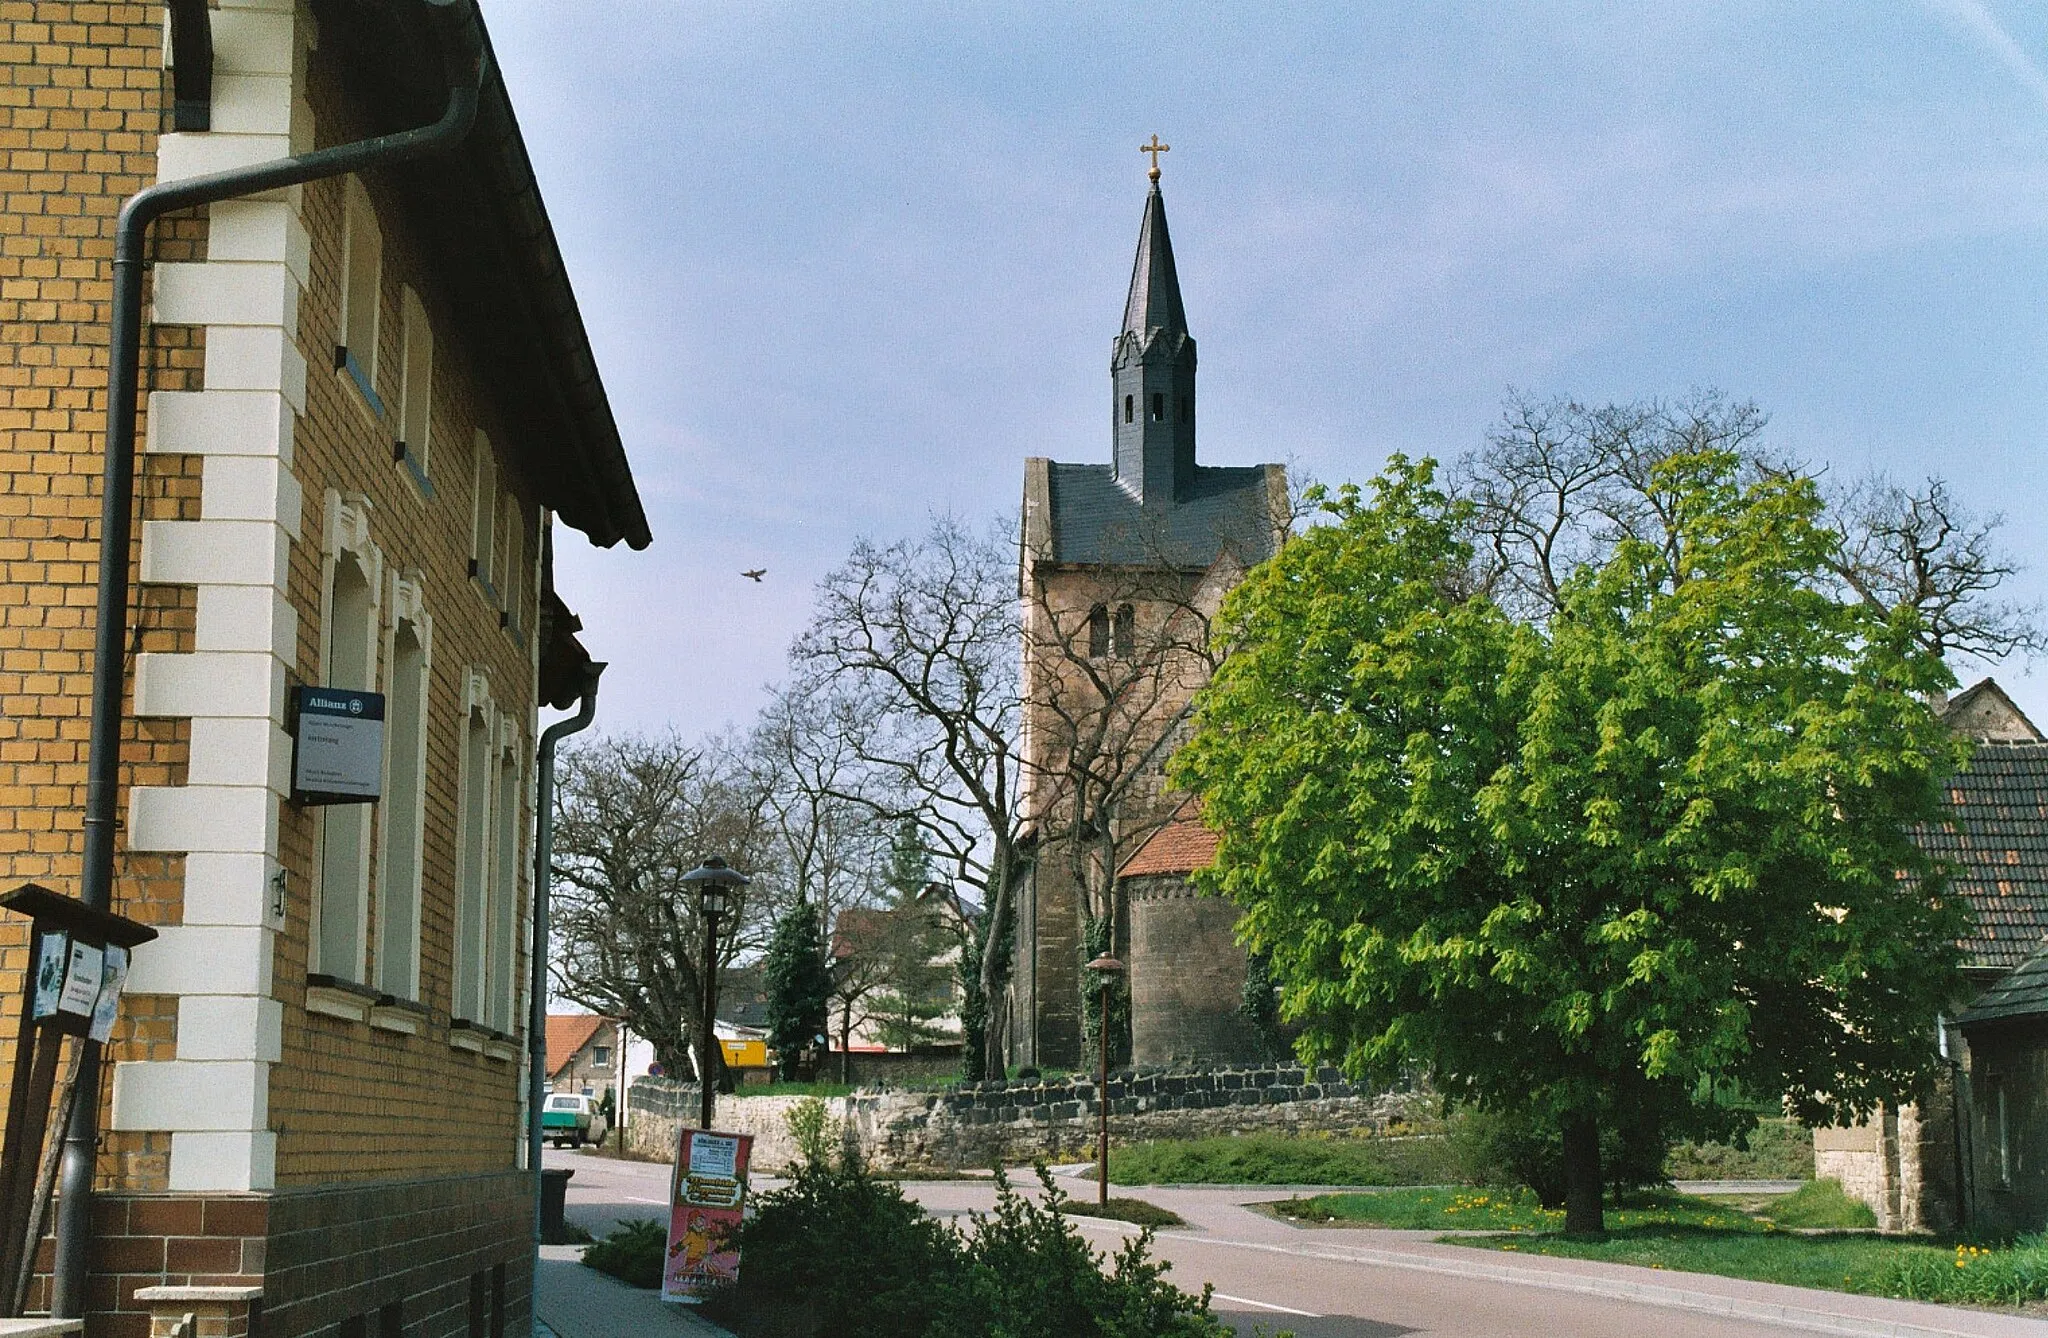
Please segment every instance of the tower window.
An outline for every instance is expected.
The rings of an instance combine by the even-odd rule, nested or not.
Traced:
[[[1109,653],[1111,636],[1111,622],[1108,607],[1103,604],[1096,604],[1091,609],[1088,620],[1088,654],[1091,659],[1103,658]]]
[[[1128,659],[1135,655],[1135,622],[1133,605],[1127,603],[1119,606],[1114,617],[1114,652],[1118,657]]]
[[[1134,413],[1134,397],[1128,394],[1124,397],[1123,406],[1123,417],[1125,423],[1132,423]]]
[[[1151,417],[1153,421],[1163,421],[1165,417],[1164,408],[1164,397],[1162,392],[1153,392],[1151,399]]]

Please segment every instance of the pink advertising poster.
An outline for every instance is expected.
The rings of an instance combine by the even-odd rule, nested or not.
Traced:
[[[729,1237],[742,1220],[752,1136],[684,1129],[681,1133],[672,1182],[670,1222],[662,1285],[662,1300],[693,1303],[715,1288],[738,1280],[739,1252],[730,1246]]]

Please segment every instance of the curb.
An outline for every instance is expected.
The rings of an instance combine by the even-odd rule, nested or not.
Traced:
[[[1346,1262],[1365,1263],[1629,1301],[1636,1303],[1849,1338],[1985,1338],[1981,1332],[1896,1321],[1864,1318],[1789,1304],[1754,1300],[1663,1285],[1520,1266],[1509,1266],[1353,1246],[1342,1252],[1218,1238],[1169,1230],[1158,1234],[1158,1238]]]

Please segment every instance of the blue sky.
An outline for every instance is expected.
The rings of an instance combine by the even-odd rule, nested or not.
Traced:
[[[608,674],[600,718],[606,727],[703,731],[749,720],[820,577],[857,537],[914,533],[936,509],[975,517],[1015,511],[1024,456],[1108,460],[1108,361],[1141,214],[1147,136],[1168,141],[1163,183],[1201,374],[1200,455],[1206,464],[1296,461],[1327,481],[1368,478],[1391,451],[1453,457],[1480,441],[1509,388],[1595,400],[1672,396],[1709,386],[1763,405],[1774,445],[1846,473],[1941,474],[1979,510],[2004,512],[2028,598],[2048,594],[2044,463],[2048,392],[2048,10],[1985,0],[1856,0],[1852,3],[1017,4],[577,4],[483,0],[495,42],[650,514],[653,548],[600,552],[564,534],[558,576]],[[1997,672],[2036,718],[2048,723],[2048,673]]]

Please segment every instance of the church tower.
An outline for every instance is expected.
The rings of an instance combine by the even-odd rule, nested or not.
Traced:
[[[1150,171],[1151,180],[1121,330],[1114,340],[1112,357],[1114,466],[1117,481],[1149,510],[1169,506],[1185,497],[1195,480],[1196,343],[1188,331],[1156,165]]]
[[[1244,1058],[1252,1051],[1237,1015],[1245,958],[1230,937],[1235,908],[1192,896],[1185,851],[1199,846],[1199,824],[1169,789],[1163,766],[1186,729],[1187,705],[1211,669],[1209,623],[1225,591],[1276,548],[1288,515],[1281,465],[1208,466],[1196,456],[1196,344],[1189,331],[1159,181],[1158,156],[1167,149],[1153,137],[1150,181],[1120,327],[1111,344],[1112,433],[1107,464],[1026,459],[1019,578],[1023,648],[1020,802],[1033,859],[1015,894],[1016,951],[1007,995],[1005,1048],[1012,1064],[1071,1066],[1083,1061],[1083,964],[1107,944],[1129,962],[1133,1055],[1142,1063]],[[1140,855],[1129,878],[1119,872]]]

